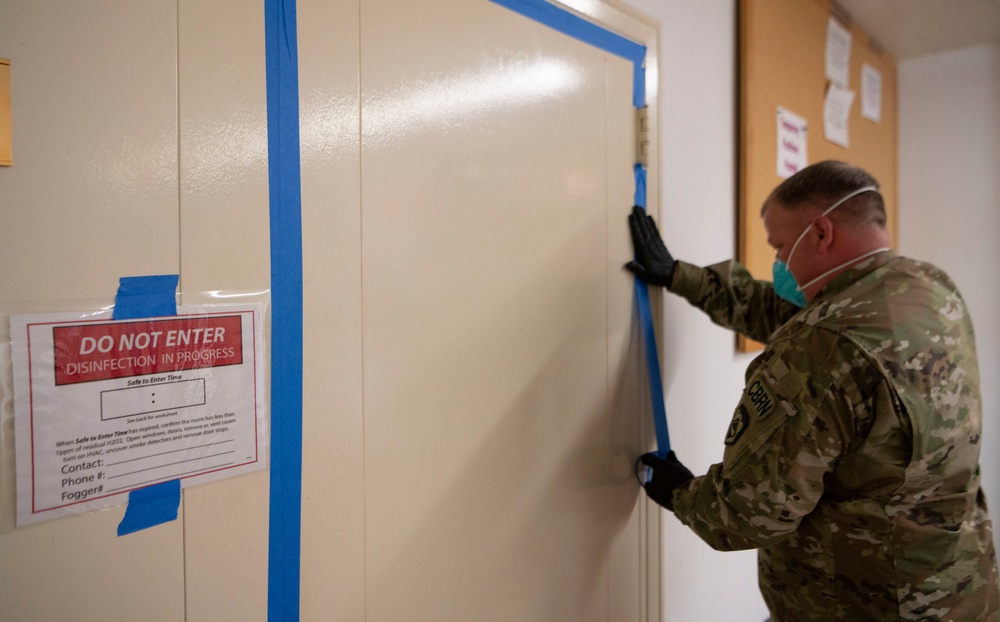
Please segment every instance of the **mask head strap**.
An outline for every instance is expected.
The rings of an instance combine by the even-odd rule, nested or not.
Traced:
[[[817,218],[824,217],[841,205],[852,198],[860,194],[871,191],[878,192],[878,186],[865,186],[849,193],[841,199],[837,201],[818,216]],[[791,257],[800,242],[812,226],[815,217],[798,237],[790,252],[786,261],[786,265],[790,264]]]

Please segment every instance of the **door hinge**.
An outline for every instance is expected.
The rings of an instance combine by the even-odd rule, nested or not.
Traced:
[[[644,166],[648,166],[650,143],[649,131],[648,108],[649,107],[645,106],[636,110],[636,162]]]

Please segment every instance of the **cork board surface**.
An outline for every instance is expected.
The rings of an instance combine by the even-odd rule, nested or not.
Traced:
[[[808,125],[807,159],[809,164],[828,159],[842,160],[863,167],[878,179],[886,204],[889,231],[895,246],[897,236],[897,67],[895,59],[883,50],[845,14],[827,0],[740,0],[740,132],[739,147],[738,258],[756,278],[770,280],[774,253],[767,243],[760,212],[764,199],[783,179],[777,172],[777,110],[782,107],[804,118]],[[831,14],[852,34],[848,88],[856,93],[848,118],[849,146],[845,148],[824,138],[823,111],[828,81],[825,70],[827,25]],[[881,120],[877,122],[861,117],[861,79],[863,63],[875,67],[882,75]],[[760,349],[762,345],[740,337],[737,348],[744,352]]]

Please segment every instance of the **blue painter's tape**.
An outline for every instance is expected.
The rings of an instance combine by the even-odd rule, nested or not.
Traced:
[[[642,63],[645,57],[646,48],[640,44],[607,30],[576,15],[542,0],[490,0],[493,2],[543,24],[555,30],[630,61]]]
[[[666,418],[665,403],[657,351],[656,339],[647,285],[639,279],[635,279],[635,289],[644,341],[644,347],[646,356],[655,432],[657,441],[657,454],[664,456],[670,451],[670,441]]]
[[[647,206],[647,192],[646,171],[642,164],[636,163],[633,168],[634,172],[635,186],[634,201],[634,205],[638,205],[645,210]]]
[[[265,0],[265,34],[270,212],[271,292],[271,440],[268,571],[268,621],[298,620],[300,608],[302,426],[302,259],[301,192],[296,0]]]
[[[176,293],[179,275],[155,275],[138,277],[120,277],[112,318],[117,320],[176,315]],[[180,480],[173,480],[142,489],[130,491],[128,503],[124,517],[118,526],[118,537],[176,519],[180,500]]]
[[[657,442],[657,453],[664,457],[670,450],[670,442],[665,409],[665,402],[652,314],[647,285],[636,277],[635,288],[644,342],[655,430]],[[634,164],[635,189],[635,204],[646,209],[646,172],[642,164]]]
[[[642,64],[637,62],[633,66],[633,104],[635,108],[640,109],[645,107],[645,70]]]
[[[124,516],[117,528],[117,535],[121,536],[177,519],[180,496],[180,479],[172,480],[130,492],[128,505]]]
[[[176,315],[176,293],[179,275],[156,275],[139,277],[121,277],[116,297],[113,318],[117,320],[148,317]]]
[[[643,66],[646,54],[646,47],[633,41],[590,22],[576,15],[542,0],[491,0],[491,1],[571,37],[625,59],[633,63],[633,103],[636,108],[642,108],[645,104],[645,74]]]

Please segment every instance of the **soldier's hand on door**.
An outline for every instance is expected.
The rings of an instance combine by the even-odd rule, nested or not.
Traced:
[[[637,477],[651,499],[667,509],[673,511],[672,495],[675,490],[693,478],[692,472],[680,463],[673,451],[669,451],[665,458],[661,457],[655,453],[647,453],[640,456],[636,464]]]
[[[673,277],[676,261],[667,249],[652,218],[640,206],[634,206],[628,220],[635,253],[635,259],[624,266],[639,278],[648,284],[664,286],[669,286]]]

